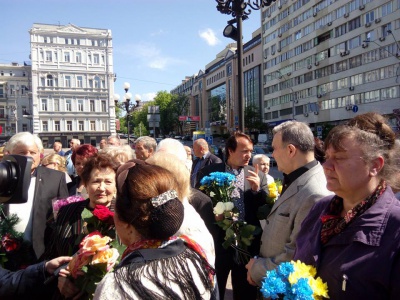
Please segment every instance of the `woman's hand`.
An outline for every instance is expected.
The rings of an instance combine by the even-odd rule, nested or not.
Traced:
[[[83,292],[78,289],[72,281],[67,278],[67,276],[71,273],[66,269],[62,269],[59,274],[58,281],[58,288],[60,292],[65,298],[70,299],[79,299],[83,294]]]

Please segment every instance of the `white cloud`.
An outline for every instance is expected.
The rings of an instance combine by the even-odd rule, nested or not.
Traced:
[[[199,36],[206,41],[208,45],[213,46],[214,46],[220,43],[220,41],[217,37],[215,33],[212,29],[209,28],[199,31]]]
[[[156,98],[157,93],[153,92],[149,93],[147,93],[143,94],[141,99],[143,100],[141,101],[145,101],[145,102],[154,100],[155,96]]]

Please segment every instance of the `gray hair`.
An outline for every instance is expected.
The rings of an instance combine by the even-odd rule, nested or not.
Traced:
[[[252,162],[253,166],[256,164],[258,164],[261,160],[262,159],[264,158],[268,164],[270,162],[270,158],[267,155],[263,154],[257,154],[252,158]]]
[[[102,153],[105,153],[109,155],[114,158],[121,163],[124,163],[132,159],[136,158],[135,154],[131,147],[128,145],[124,145],[120,146],[108,146],[99,151]]]
[[[187,158],[187,153],[182,143],[177,140],[170,138],[166,138],[159,142],[158,146],[157,144],[156,152],[161,152],[161,151],[172,154],[178,157],[182,162],[186,162]]]
[[[153,149],[153,153],[154,152],[156,151],[157,143],[155,139],[149,136],[143,136],[136,139],[135,144],[141,143],[144,147],[145,148],[149,150],[149,149]]]
[[[12,154],[15,147],[20,144],[32,146],[30,145],[36,145],[40,153],[44,150],[43,145],[41,140],[38,136],[33,134],[29,132],[21,132],[12,136],[5,146],[4,151]]]
[[[81,143],[79,139],[74,138],[69,141],[72,141],[78,145],[82,144]]]
[[[309,152],[314,152],[315,140],[312,132],[308,124],[302,122],[294,121],[287,121],[273,128],[273,134],[281,133],[282,137],[282,143],[287,145],[288,144],[292,144],[302,152],[304,153]]]

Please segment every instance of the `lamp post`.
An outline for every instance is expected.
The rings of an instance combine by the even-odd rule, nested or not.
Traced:
[[[126,115],[127,131],[128,136],[127,138],[129,147],[130,145],[130,119],[131,113],[132,113],[140,107],[140,105],[141,99],[139,95],[135,95],[135,100],[136,104],[131,104],[132,94],[128,92],[130,87],[130,84],[126,81],[123,86],[123,87],[125,91],[124,100],[123,102],[125,106]],[[114,96],[114,101],[115,99],[116,103],[119,101],[120,97],[117,93]]]
[[[237,86],[238,98],[239,130],[243,132],[245,127],[244,120],[244,113],[245,107],[243,99],[242,90],[242,54],[243,50],[242,33],[242,20],[247,19],[252,10],[246,8],[248,6],[254,10],[258,10],[271,4],[274,0],[216,0],[217,4],[217,10],[223,14],[232,15],[235,19],[229,21],[223,32],[224,36],[234,39],[237,43],[237,67],[238,73],[237,77],[238,79]],[[236,23],[236,28],[232,25]]]

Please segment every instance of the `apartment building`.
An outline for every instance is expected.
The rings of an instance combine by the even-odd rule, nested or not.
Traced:
[[[1,128],[0,139],[2,141],[6,141],[13,135],[18,132],[25,131],[32,131],[32,124],[31,105],[32,101],[31,88],[31,68],[29,64],[20,65],[17,63],[12,63],[10,64],[0,64],[0,124]]]
[[[60,141],[64,147],[68,147],[68,141],[72,138],[79,138],[81,142],[96,145],[101,139],[116,133],[114,93],[113,50],[111,30],[80,27],[72,24],[64,25],[55,25],[34,23],[29,32],[31,48],[32,76],[32,115],[33,133],[37,133],[41,138],[46,148],[56,141]]]
[[[400,120],[399,79],[400,71],[400,21],[399,17],[400,1],[344,0],[325,0],[316,2],[308,0],[279,0],[262,10],[263,88],[263,118],[270,128],[286,120],[293,119],[309,123],[318,136],[323,136],[324,128],[343,122],[359,114],[371,111],[375,111],[388,116],[393,129],[399,132]]]

